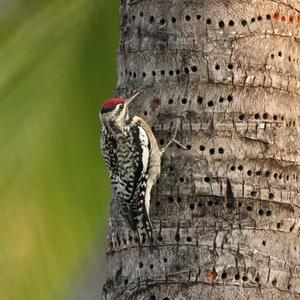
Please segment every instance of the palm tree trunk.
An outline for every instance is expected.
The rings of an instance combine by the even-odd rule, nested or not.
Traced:
[[[299,105],[300,0],[244,0],[184,1],[180,0],[156,1],[128,1],[122,0],[122,9],[121,41],[118,53],[118,75],[117,94],[121,96],[131,95],[135,89],[145,88],[138,100],[133,104],[135,113],[153,125],[155,134],[162,147],[171,136],[170,128],[179,120],[178,138],[189,150],[180,149],[173,145],[163,157],[161,178],[152,191],[151,206],[151,219],[153,223],[155,240],[158,246],[152,250],[147,245],[139,247],[131,237],[118,237],[115,243],[110,242],[107,257],[108,272],[103,291],[103,299],[195,299],[300,299],[300,273],[299,212],[300,205],[299,182]],[[112,203],[111,216],[116,212]],[[111,226],[110,237],[115,233]]]

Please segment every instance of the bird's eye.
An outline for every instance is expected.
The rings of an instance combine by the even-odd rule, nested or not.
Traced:
[[[121,110],[125,107],[124,106],[122,103],[119,107],[119,110]]]

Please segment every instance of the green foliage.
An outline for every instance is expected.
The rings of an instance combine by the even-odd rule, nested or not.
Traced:
[[[65,292],[82,267],[83,261],[95,239],[102,240],[107,221],[107,204],[110,196],[110,189],[107,176],[99,150],[99,125],[98,112],[100,103],[112,95],[116,78],[115,54],[118,41],[119,18],[117,1],[80,0],[24,1],[7,1],[7,5],[1,3],[0,24],[0,139],[1,143],[0,154],[0,265],[0,299],[25,300],[64,299]]]

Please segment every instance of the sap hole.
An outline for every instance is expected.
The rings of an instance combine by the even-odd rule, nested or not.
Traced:
[[[278,173],[274,173],[274,176],[273,174],[274,179],[277,179],[278,177]]]
[[[247,208],[247,211],[252,211],[252,207],[251,206],[247,206],[246,210]]]
[[[139,16],[142,17],[144,16],[143,12],[140,12]]]
[[[262,16],[258,16],[257,18],[259,22],[260,21],[262,20]]]
[[[210,18],[209,17],[206,21],[206,24],[210,25],[212,22]]]
[[[220,103],[224,102],[224,98],[222,97],[220,97],[219,100]]]
[[[291,287],[291,285],[290,283],[287,287],[287,289],[289,289],[290,291]]]
[[[286,175],[286,180],[289,181],[289,175]]]
[[[277,285],[277,281],[276,278],[271,281],[273,282],[271,282],[274,287]]]
[[[151,295],[150,298],[150,300],[156,300],[156,299],[155,295]]]
[[[239,165],[238,168],[239,171],[243,171],[243,166],[241,165]]]
[[[219,200],[217,198],[214,203],[215,205],[219,205]]]
[[[264,211],[261,209],[259,209],[258,213],[261,217],[262,216],[264,215]]]
[[[168,259],[167,258],[163,258],[163,262],[166,263],[167,263]]]
[[[277,121],[278,118],[277,115],[274,115],[273,118],[274,121]]]
[[[266,113],[263,114],[263,119],[267,119],[268,118],[268,114]]]
[[[196,208],[195,207],[194,203],[191,203],[190,206],[189,206],[192,211]]]
[[[136,78],[137,74],[136,76],[136,72],[133,72],[133,78]]]
[[[144,116],[147,116],[148,114],[148,112],[146,111],[144,111]]]
[[[191,150],[192,146],[190,145],[188,145],[186,146],[187,150]]]
[[[272,193],[269,194],[269,198],[270,200],[274,199],[274,194]]]
[[[160,139],[159,142],[160,145],[164,145],[165,141],[164,139]]]
[[[160,73],[163,77],[165,75],[165,71],[163,70],[161,70]]]
[[[153,269],[153,264],[150,264],[149,267],[151,269]]]
[[[239,280],[240,278],[240,274],[238,272],[235,276],[235,280]]]
[[[186,68],[185,66],[184,71],[186,74],[189,74],[189,70],[187,66]]]
[[[260,280],[259,276],[258,274],[255,278],[255,282],[257,282],[257,284]]]
[[[233,100],[233,96],[232,95],[228,95],[227,100],[230,102],[234,101]]]
[[[238,202],[238,207],[242,207],[242,203],[240,202]]]
[[[224,149],[220,147],[218,150],[219,154],[224,154]]]
[[[279,58],[280,57],[282,57],[282,52],[280,50],[278,53]]]
[[[215,67],[216,70],[220,70],[220,65],[216,64]]]
[[[166,22],[165,19],[160,19],[159,23],[160,21],[160,25],[165,25]]]
[[[279,174],[278,178],[281,179],[282,179],[283,175],[282,177],[282,174]]]
[[[188,15],[186,15],[185,18],[186,21],[190,21],[191,19],[192,18]]]
[[[201,202],[199,202],[198,205],[199,208],[203,207],[203,203]]]
[[[172,17],[171,20],[172,23],[176,23],[176,21],[177,21],[175,17]]]
[[[272,211],[268,210],[266,213],[266,216],[271,216],[272,215]]]
[[[175,168],[171,167],[169,168],[170,172],[173,172],[175,170],[173,169]]]
[[[137,237],[134,237],[134,243],[138,244],[140,241],[139,237],[135,236]]]
[[[173,104],[173,99],[169,99],[168,102],[168,104],[171,104],[169,105]]]
[[[149,21],[149,23],[153,23],[154,19],[154,16],[150,16]]]
[[[203,97],[199,96],[198,95],[197,102],[200,106],[203,102]]]
[[[212,107],[214,105],[213,100],[209,100],[211,101],[208,101],[207,105],[210,107]]]
[[[220,21],[219,23],[219,27],[222,28],[224,28],[225,24],[223,21]]]
[[[223,272],[221,276],[222,279],[226,279],[227,277],[227,273],[225,272]]]
[[[179,180],[182,184],[184,182],[184,178],[180,177]]]
[[[134,14],[132,17],[132,21],[134,21],[136,17]]]
[[[247,173],[248,176],[251,176],[252,175],[252,171],[250,170],[248,170]]]
[[[282,16],[281,19],[282,22],[285,22],[286,21],[286,17],[284,16]]]
[[[200,151],[205,151],[205,146],[201,145],[200,147]]]
[[[182,202],[182,198],[179,196],[178,195],[176,199],[177,203],[181,203]]]
[[[210,200],[207,202],[208,206],[212,206],[213,205],[213,201]]]
[[[184,98],[181,100],[182,104],[186,104],[187,103],[187,99],[185,98]]]
[[[159,207],[160,206],[160,202],[158,201],[155,203],[156,207]]]
[[[163,240],[162,236],[158,236],[157,240],[161,242]]]
[[[284,121],[284,116],[283,117],[282,115],[281,120]]]
[[[256,120],[260,118],[260,116],[257,112],[254,116],[254,117]]]
[[[246,20],[242,20],[241,22],[242,26],[246,26],[247,25],[247,21]]]
[[[210,178],[209,177],[205,177],[204,180],[205,182],[209,183],[210,182]]]
[[[128,236],[130,237],[128,238],[130,243],[131,243],[133,239],[132,236]]]
[[[196,66],[192,66],[191,69],[193,72],[197,72],[197,67]]]
[[[143,262],[140,262],[139,264],[139,268],[143,268]]]
[[[197,15],[196,18],[198,20],[202,19],[201,18],[201,15]]]
[[[210,154],[213,155],[215,154],[215,149],[213,148],[212,147],[209,151]]]
[[[273,54],[271,54],[271,59],[274,59],[275,57],[275,55]]]
[[[156,72],[154,71],[152,71],[152,76],[156,76]]]
[[[227,65],[229,66],[227,66],[229,70],[232,70],[233,68],[233,64],[231,63],[229,64]]]
[[[262,175],[262,171],[260,170],[256,172],[257,177],[258,176],[261,176]]]
[[[179,75],[180,74],[180,70],[177,69],[176,71],[176,75]]]
[[[232,27],[233,25],[234,27],[234,23],[235,24],[233,20],[230,20],[228,24],[228,25]]]
[[[172,196],[168,196],[168,201],[169,203],[173,203],[174,202],[174,198]]]
[[[127,241],[124,237],[123,242],[123,244],[126,245],[127,243]]]
[[[143,77],[146,77],[146,73],[144,71],[142,74]]]
[[[129,284],[128,283],[128,279],[125,279],[124,282],[125,285]]]
[[[269,14],[267,14],[266,17],[267,20],[271,20],[271,15]]]
[[[243,281],[247,281],[248,279],[248,277],[247,276],[243,276],[242,279]]]
[[[266,241],[264,239],[262,242],[263,247],[264,246],[266,246]]]
[[[130,77],[132,77],[132,71],[130,71],[129,74]]]
[[[245,119],[245,115],[243,114],[242,113],[239,117],[239,120],[243,121]]]
[[[251,19],[252,24],[253,23],[254,23],[256,19],[253,17]]]
[[[252,197],[256,197],[258,193],[256,192],[258,191],[251,191],[251,195]]]
[[[266,171],[265,174],[266,177],[270,177],[271,174],[270,171]]]
[[[192,242],[192,238],[188,236],[187,239],[186,237],[187,242]]]
[[[277,226],[276,224],[277,229],[280,229],[281,227],[281,223],[277,223]]]
[[[178,242],[180,241],[180,237],[179,233],[176,233],[175,237],[175,241]]]
[[[233,164],[230,168],[231,171],[235,171],[236,169],[236,168]]]
[[[170,70],[169,73],[170,76],[173,76],[174,75],[174,71],[172,70]]]
[[[162,299],[164,300],[171,300],[167,297],[166,297],[164,298]]]

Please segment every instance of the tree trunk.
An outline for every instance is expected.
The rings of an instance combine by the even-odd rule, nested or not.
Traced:
[[[155,248],[151,249],[148,244],[140,246],[122,228],[110,227],[107,258],[108,270],[102,299],[148,299],[153,300],[194,299],[300,299],[300,246],[298,237],[300,229],[299,215],[300,207],[299,180],[299,109],[300,1],[294,0],[190,0],[136,1],[122,0],[121,40],[118,55],[118,74],[117,95],[129,96],[136,90],[144,88],[138,100],[133,103],[131,112],[142,117],[154,127],[154,133],[162,147],[170,138],[172,125],[179,121],[178,139],[190,150],[179,149],[174,144],[163,157],[161,177],[152,192],[150,214],[154,229]],[[112,202],[110,224],[116,211]]]

